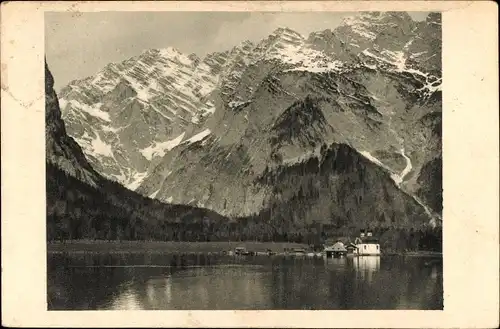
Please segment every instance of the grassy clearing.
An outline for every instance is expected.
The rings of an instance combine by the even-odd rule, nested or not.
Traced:
[[[275,252],[283,252],[285,248],[303,248],[308,250],[309,246],[305,244],[278,242],[187,242],[178,242],[168,241],[164,242],[158,241],[97,241],[73,240],[64,242],[50,243],[46,244],[48,253],[60,253],[65,252],[70,253],[74,252],[103,253],[114,253],[118,252],[129,253],[159,252],[172,253],[190,253],[219,252],[233,250],[237,247],[245,247],[248,251],[262,252],[269,249]]]

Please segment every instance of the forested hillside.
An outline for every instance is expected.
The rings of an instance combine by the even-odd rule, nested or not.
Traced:
[[[126,189],[117,183],[106,180],[100,188],[96,188],[80,181],[54,166],[47,163],[47,240],[88,239],[121,240],[202,240],[200,233],[207,227],[212,227],[221,222],[227,223],[227,219],[210,210],[181,205],[168,205],[155,200],[143,197],[136,193]]]

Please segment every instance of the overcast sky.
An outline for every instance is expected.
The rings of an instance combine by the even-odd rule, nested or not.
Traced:
[[[306,36],[313,31],[336,28],[345,16],[353,15],[353,13],[339,12],[276,13],[268,12],[121,12],[95,12],[89,13],[47,12],[45,16],[45,42],[47,62],[55,78],[56,91],[71,81],[93,75],[110,62],[118,62],[140,54],[144,49],[174,47],[185,54],[195,53],[200,57],[211,52],[229,49],[245,40],[257,41],[267,36],[278,27],[288,27]],[[413,12],[409,14],[416,20],[424,20],[428,12]]]

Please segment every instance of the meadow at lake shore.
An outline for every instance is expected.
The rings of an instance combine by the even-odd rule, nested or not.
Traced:
[[[248,250],[262,252],[270,250],[274,252],[281,252],[286,249],[299,248],[309,249],[308,244],[303,244],[283,242],[237,242],[233,241],[227,242],[202,242],[148,241],[108,241],[98,240],[94,241],[88,240],[74,240],[76,241],[53,242],[47,244],[47,252],[77,252],[81,251],[90,252],[173,252],[177,253],[184,252],[219,252],[233,250],[238,247],[244,247]]]
[[[154,253],[218,253],[230,251],[238,247],[243,247],[250,251],[259,252],[264,252],[271,251],[275,253],[279,253],[296,248],[312,251],[312,246],[305,244],[282,242],[256,242],[252,241],[238,242],[234,241],[224,242],[192,242],[160,241],[116,241],[94,240],[70,240],[61,242],[51,242],[47,244],[47,253],[143,253],[147,252]],[[382,251],[383,255],[429,256],[442,256],[442,253],[430,251],[410,251],[406,252],[402,251]]]

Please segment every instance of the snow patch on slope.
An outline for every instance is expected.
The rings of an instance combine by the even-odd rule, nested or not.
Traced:
[[[394,71],[399,73],[406,72],[416,76],[421,77],[417,80],[425,79],[424,84],[422,88],[417,89],[417,91],[423,92],[425,97],[427,97],[437,91],[441,91],[441,78],[437,78],[429,74],[413,68],[406,66],[406,59],[404,53],[401,51],[395,51],[383,50],[380,54],[380,56],[375,54],[366,49],[361,53],[364,55],[370,57],[374,59],[388,64],[394,67]],[[376,65],[365,64],[365,66],[376,70]]]
[[[126,187],[131,190],[133,190],[137,189],[140,185],[141,182],[143,181],[147,174],[147,172],[144,172],[140,173],[136,173],[132,178],[133,181],[129,184]]]
[[[181,143],[183,138],[184,138],[185,133],[184,132],[174,139],[170,140],[160,143],[156,143],[153,145],[147,147],[147,148],[140,150],[140,152],[147,160],[151,160],[154,157],[158,156],[162,157],[165,155],[166,151],[169,151]]]
[[[401,185],[404,180],[405,176],[412,170],[412,166],[411,159],[405,155],[407,154],[404,153],[404,149],[403,147],[400,151],[400,154],[405,158],[406,162],[406,166],[400,174],[392,174],[391,177],[395,182],[398,187]]]
[[[243,101],[237,100],[233,100],[228,103],[228,106],[232,108],[236,108],[240,106],[245,105],[250,103],[250,101]]]
[[[429,95],[437,91],[441,91],[442,89],[442,80],[440,77],[439,79],[431,83],[427,81],[425,85],[421,88],[417,90],[419,91],[423,91],[427,94],[425,95]]]
[[[400,174],[392,173],[390,176],[399,188],[401,188],[401,184],[403,183],[404,179],[411,171],[413,169],[411,160],[405,153],[403,147],[400,151],[400,154],[405,158],[406,162],[406,166]],[[429,224],[433,227],[437,226],[437,221],[442,219],[437,214],[433,213],[431,209],[419,198],[415,195],[409,194],[423,209],[430,219]],[[387,170],[393,171],[385,165],[378,159],[372,156],[369,152],[365,151],[359,152],[368,159],[374,163]]]
[[[73,138],[82,148],[85,152],[85,154],[95,157],[102,156],[109,157],[113,157],[113,152],[111,146],[103,141],[98,133],[97,133],[95,138],[90,137],[86,131],[81,138]]]
[[[362,14],[357,16],[352,16],[344,18],[341,24],[342,25],[350,27],[351,30],[355,33],[364,38],[368,39],[372,41],[376,39],[376,34],[368,30],[367,27],[369,27],[369,23],[366,22],[362,19],[366,16]]]
[[[159,189],[157,190],[148,196],[149,198],[154,199],[159,192],[161,190]]]
[[[206,138],[211,132],[211,130],[209,129],[205,129],[205,130],[197,134],[183,142],[183,144],[191,144],[202,140]]]
[[[112,149],[110,145],[106,143],[101,139],[99,134],[98,133],[96,138],[92,140],[91,145],[95,154],[99,154],[105,156],[112,157],[113,153]]]
[[[172,57],[179,61],[181,63],[186,66],[192,65],[193,63],[189,57],[183,54],[176,49],[172,47],[169,47],[164,49],[159,49],[161,56],[170,58]]]
[[[107,132],[117,133],[120,129],[119,128],[115,128],[105,125],[101,125],[101,127],[102,131]]]
[[[100,109],[103,104],[101,103],[97,103],[92,106],[78,102],[77,100],[70,100],[69,103],[70,104],[72,108],[80,110],[96,118],[109,122],[111,121],[108,113],[101,110]],[[59,103],[66,104],[64,99],[63,101]]]
[[[277,59],[287,64],[296,65],[294,68],[286,71],[299,71],[322,72],[336,70],[342,67],[342,63],[329,57],[320,51],[306,47],[303,43],[299,44],[287,44],[269,53],[267,57],[273,59]]]
[[[319,160],[321,157],[321,147],[316,147],[315,149],[311,150],[309,150],[300,155],[296,157],[283,159],[282,162],[285,165],[293,165],[307,161],[314,157],[318,158]]]
[[[403,71],[406,67],[406,59],[404,53],[401,51],[394,51],[384,50],[380,53],[390,58],[392,60],[391,64],[395,65],[398,71]]]
[[[155,95],[150,92],[150,88],[142,85],[135,79],[128,75],[123,76],[130,84],[137,94],[137,98],[140,100],[147,102],[148,100],[154,96]]]
[[[393,172],[393,170],[384,164],[377,158],[373,156],[370,152],[366,151],[359,151],[359,153],[372,162],[376,164],[381,167],[390,172]]]
[[[405,158],[406,162],[406,166],[401,173],[397,174],[393,170],[383,163],[377,158],[372,155],[367,151],[360,151],[359,153],[372,162],[383,168],[391,173],[390,177],[391,177],[398,187],[400,187],[406,176],[412,169],[412,164],[410,158],[408,158],[404,152],[404,148],[400,150],[400,154]]]
[[[64,99],[62,98],[60,99],[59,100],[59,106],[61,110],[61,111],[66,107],[67,103],[68,102]]]

